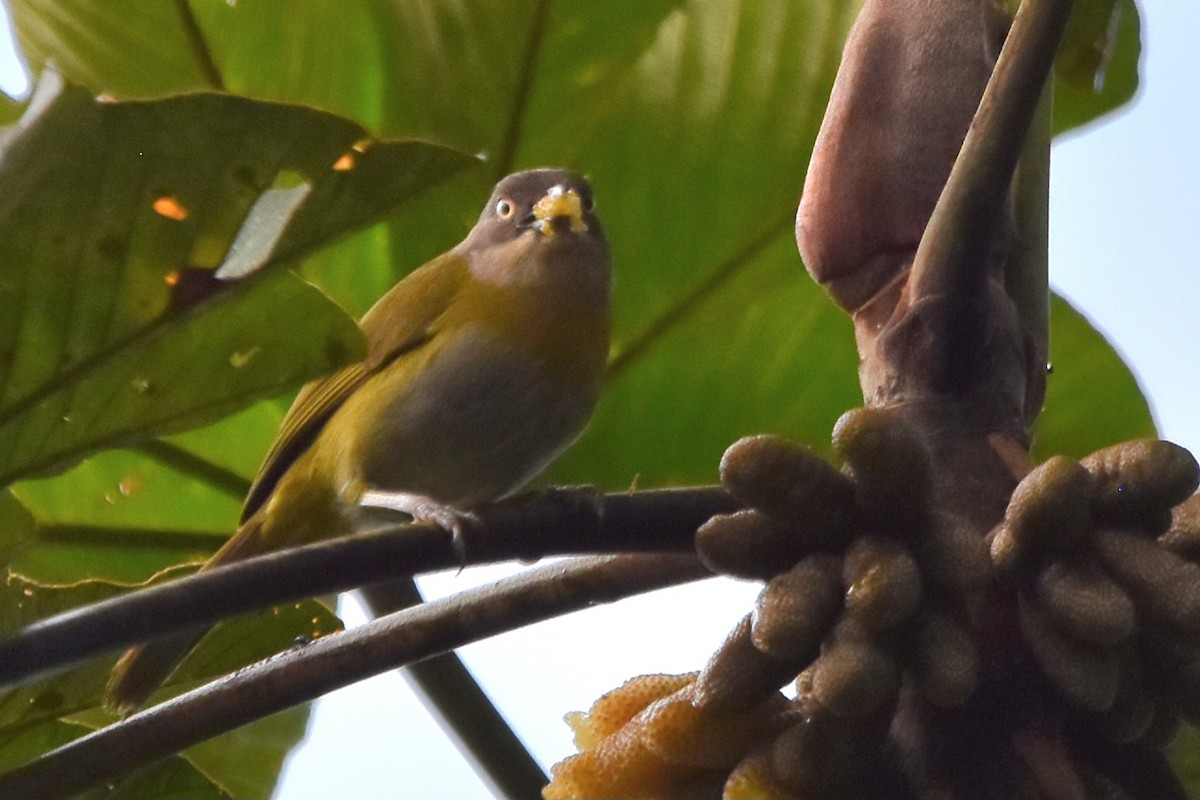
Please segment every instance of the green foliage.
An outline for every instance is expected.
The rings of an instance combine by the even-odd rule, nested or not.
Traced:
[[[218,738],[159,765],[147,767],[85,797],[267,797],[287,751],[303,736],[308,712],[294,708]],[[112,662],[111,658],[6,692],[0,708],[0,763],[6,768],[28,761],[39,754],[113,721],[114,717],[97,704]],[[263,658],[290,646],[297,631],[315,637],[340,627],[332,613],[317,602],[309,601],[262,612],[224,626],[210,636],[211,646],[189,658],[180,668],[175,686],[167,694],[176,693],[232,670],[249,659]],[[12,576],[0,590],[0,636],[46,616],[112,596],[120,589],[110,584],[92,581],[52,589]]]
[[[834,419],[859,400],[852,327],[806,276],[792,240],[792,224],[805,170],[856,1],[655,0],[630,4],[483,0],[244,2],[191,0],[198,38],[176,4],[157,0],[8,0],[21,47],[35,71],[52,62],[72,84],[29,113],[0,153],[0,298],[17,312],[0,320],[0,485],[17,482],[0,500],[0,546],[14,580],[3,602],[21,605],[24,589],[55,601],[22,610],[21,622],[114,591],[98,581],[142,581],[168,565],[201,559],[234,527],[241,493],[272,436],[285,400],[261,401],[354,356],[361,344],[346,315],[312,286],[281,270],[182,298],[170,281],[227,262],[236,239],[236,263],[302,263],[303,274],[356,316],[399,277],[463,236],[494,180],[515,168],[568,165],[591,175],[615,255],[617,316],[611,385],[588,432],[546,479],[616,488],[713,481],[723,447],[742,434],[772,430],[825,448]],[[1043,451],[1083,453],[1104,442],[1153,430],[1146,405],[1126,367],[1085,319],[1059,304],[1054,317],[1055,370],[1038,442]],[[227,739],[128,779],[107,796],[266,795],[284,750],[301,735],[303,716],[292,715],[271,736],[274,759]],[[105,663],[12,694],[4,707],[41,709],[37,718],[0,718],[0,770],[103,722],[95,708]],[[1081,35],[1059,64],[1059,129],[1078,124],[1123,101],[1136,85],[1137,14],[1130,0],[1124,0],[1102,92],[1080,81],[1094,40]],[[249,659],[334,622],[307,604],[293,614],[269,615],[219,630],[182,670],[173,691]],[[469,162],[446,147],[402,141],[352,147],[379,137],[417,137],[488,158],[412,203],[401,203]],[[152,207],[164,195],[181,202],[189,216],[173,221]],[[1084,5],[1083,30],[1092,30],[1109,10],[1100,0]],[[222,86],[237,96],[148,97]],[[349,152],[355,169],[329,169]],[[1099,411],[1091,401],[1101,389],[1111,402]],[[345,239],[342,235],[382,217],[383,222]],[[89,94],[105,94],[121,102],[93,104]]]
[[[1038,423],[1034,445],[1034,458],[1043,459],[1059,453],[1079,458],[1117,441],[1155,436],[1155,428],[1150,409],[1132,373],[1126,368],[1118,354],[1108,346],[1095,346],[1095,341],[1100,335],[1082,315],[1061,298],[1054,297],[1051,308],[1050,371],[1047,379],[1045,410]],[[1091,393],[1091,403],[1083,400]]]
[[[1140,17],[1134,0],[1088,0],[1077,3],[1068,24],[1060,56],[1055,65],[1055,102],[1052,125],[1055,132],[1060,133],[1085,124],[1127,103],[1134,95],[1138,86],[1138,67],[1141,54]]]
[[[0,301],[13,309],[0,328],[0,484],[62,467],[86,452],[204,423],[356,357],[363,348],[354,324],[319,292],[290,276],[230,281],[267,263],[290,261],[377,215],[467,162],[462,155],[427,144],[394,142],[368,146],[365,130],[325,113],[214,94],[194,95],[141,103],[96,103],[83,89],[60,89],[53,78],[46,80],[0,155],[0,180],[14,192],[0,214],[0,260],[6,266]],[[331,167],[348,152],[357,167],[340,171]],[[278,181],[296,185],[273,190]]]

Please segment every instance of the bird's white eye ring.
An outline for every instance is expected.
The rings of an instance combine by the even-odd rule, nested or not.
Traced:
[[[507,199],[500,199],[495,206],[495,210],[498,217],[502,219],[507,219],[513,216],[515,209],[512,203]]]

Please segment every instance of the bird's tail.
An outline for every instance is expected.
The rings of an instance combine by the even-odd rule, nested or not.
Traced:
[[[177,633],[130,648],[119,658],[110,675],[106,690],[105,706],[125,716],[140,708],[167,679],[184,658],[207,632],[209,627]],[[255,514],[201,567],[201,571],[254,556],[265,550],[260,514]]]
[[[194,632],[186,632],[155,640],[128,649],[119,659],[111,672],[107,686],[105,703],[108,708],[124,716],[137,711],[166,680],[184,658],[206,633],[207,628]]]

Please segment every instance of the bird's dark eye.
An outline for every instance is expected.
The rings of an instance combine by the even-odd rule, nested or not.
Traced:
[[[515,208],[511,201],[504,199],[500,199],[495,206],[495,211],[498,217],[502,219],[507,219],[513,216]]]
[[[595,207],[595,202],[593,196],[590,194],[585,194],[582,198],[582,208],[585,213],[591,213]]]

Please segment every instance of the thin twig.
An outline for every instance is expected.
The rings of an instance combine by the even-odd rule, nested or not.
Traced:
[[[516,559],[527,560],[562,554],[633,552],[691,552],[695,529],[713,514],[732,511],[737,505],[722,489],[713,487],[601,495],[579,490],[546,490],[479,509],[479,524],[465,526],[461,533],[464,550],[456,548],[449,533],[430,523],[391,524],[351,536],[269,554],[130,593],[37,622],[0,642],[0,686],[26,681],[102,653],[267,606],[442,569]]]
[[[74,741],[0,777],[0,796],[32,800],[66,796],[92,785],[160,759],[215,736],[365,678],[492,635],[577,610],[705,577],[708,573],[694,556],[639,555],[579,559],[532,569],[492,585],[427,603],[340,634],[333,634],[236,673]]]
[[[1053,98],[1053,81],[1048,81],[1043,91],[1022,156],[1018,165],[1014,187],[1014,211],[1017,229],[1016,250],[1006,264],[1006,288],[1031,339],[1039,365],[1047,363],[1049,346],[1049,266],[1048,259],[1051,125]]]

